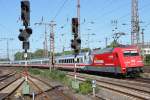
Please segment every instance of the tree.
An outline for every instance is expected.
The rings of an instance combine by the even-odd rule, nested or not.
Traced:
[[[91,49],[89,48],[85,48],[81,49],[81,52],[87,52]]]
[[[15,60],[24,60],[24,53],[22,52],[17,52],[15,55]],[[27,60],[28,59],[32,59],[33,57],[33,53],[32,52],[28,52]]]
[[[36,50],[33,54],[33,58],[42,58],[44,53],[44,50],[43,49],[40,49]]]
[[[21,52],[17,52],[15,55],[15,60],[22,60],[23,58],[23,53]]]
[[[145,56],[145,61],[146,63],[150,63],[150,54]]]
[[[109,48],[113,48],[119,46],[119,43],[115,41],[113,41],[110,45],[106,46]]]

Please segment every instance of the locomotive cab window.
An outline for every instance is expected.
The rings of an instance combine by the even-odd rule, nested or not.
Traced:
[[[131,51],[131,56],[139,56],[139,53],[136,51]]]
[[[124,51],[124,53],[123,53],[125,57],[130,56],[139,56],[139,53],[136,51]]]

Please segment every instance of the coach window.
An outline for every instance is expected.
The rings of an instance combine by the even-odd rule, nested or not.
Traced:
[[[69,61],[69,59],[67,59],[67,64]]]
[[[70,63],[70,59],[68,59],[68,63]]]
[[[72,63],[72,59],[70,59],[70,63]]]
[[[73,62],[74,64],[74,60],[73,58]]]
[[[73,63],[73,59],[71,59],[71,63]]]
[[[68,59],[68,63],[70,63],[70,59]]]
[[[81,64],[83,61],[81,57],[80,60]]]
[[[67,63],[67,59],[65,59],[65,63]]]
[[[83,62],[82,58],[80,59],[81,63]]]
[[[70,59],[70,63],[72,63],[72,59]]]
[[[77,63],[79,63],[79,58],[77,58]]]

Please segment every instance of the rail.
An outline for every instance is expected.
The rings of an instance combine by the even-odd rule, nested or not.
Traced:
[[[103,79],[100,80],[96,78],[97,84],[98,86],[112,90],[126,95],[141,99],[148,100],[150,99],[150,92],[149,91],[141,90],[143,89],[138,89],[134,87],[131,87],[131,86],[127,84],[125,85],[126,84],[123,85],[119,84],[109,80],[110,81],[102,80]],[[86,81],[84,80],[90,77],[86,77],[78,74],[77,76],[77,80],[78,79],[81,81]],[[66,75],[73,77],[75,76],[73,74],[69,74],[69,73]]]

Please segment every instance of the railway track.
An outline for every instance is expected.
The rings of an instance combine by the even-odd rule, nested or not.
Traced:
[[[63,93],[62,87],[64,86],[59,85],[53,86],[42,80],[41,79],[30,75],[31,80],[33,77],[34,79],[39,81],[46,85],[48,85],[46,86],[50,88],[45,90],[41,88],[39,88],[38,84],[32,81],[33,84],[38,88],[40,92],[38,93],[36,93],[36,95],[37,97],[42,94],[44,93],[47,97],[47,100],[55,100],[56,98],[56,96],[58,100],[61,99],[66,100],[70,100],[74,99],[69,96]],[[74,100],[76,100],[75,97]]]
[[[11,72],[13,73],[10,73],[6,75],[1,76],[0,81],[0,91],[4,89],[4,88],[8,86],[17,80],[20,76],[18,76],[17,77],[16,72]]]
[[[2,81],[6,79],[15,75],[17,73],[15,72],[11,73],[10,73],[3,75],[0,76],[0,81]]]
[[[145,88],[145,85],[149,85],[149,84],[138,82],[133,81],[121,80],[114,79],[101,77],[91,77],[86,75],[82,75],[78,73],[77,78],[81,81],[83,81],[88,78],[93,79],[95,79],[97,81],[97,85],[103,88],[104,88],[117,92],[121,93],[134,98],[142,100],[150,100],[150,87],[148,87],[146,86]],[[74,74],[70,73],[68,75],[72,77],[74,77]]]
[[[150,78],[135,78],[134,81],[136,81],[144,83],[150,84]]]
[[[71,100],[73,99],[69,96],[63,93],[63,90],[61,88],[64,86],[55,86],[55,87],[44,81],[36,77],[29,75],[28,78],[28,83],[30,86],[30,93],[26,95],[21,94],[19,97],[19,98],[27,100],[32,100],[32,95],[34,91],[34,96],[35,100],[39,100],[41,98],[43,100],[57,100],[55,99],[60,100],[60,99],[67,100]],[[18,91],[22,91],[22,88],[25,81],[25,78],[23,77],[21,77],[17,79],[13,81],[12,81],[8,84],[2,88],[0,90],[0,100],[4,100],[8,99],[12,100],[10,99],[16,100],[18,97],[17,98],[15,97]],[[75,98],[74,100],[76,100]]]
[[[8,85],[3,88],[0,92],[0,100],[4,100],[9,98],[9,96],[13,93],[23,84],[24,80],[23,78],[20,78],[12,82]]]

